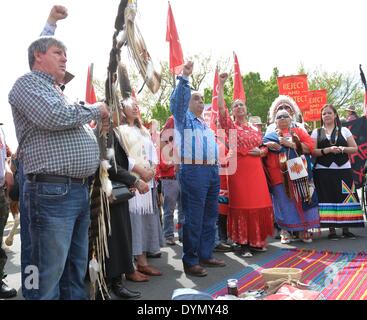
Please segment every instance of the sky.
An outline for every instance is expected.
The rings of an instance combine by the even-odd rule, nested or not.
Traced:
[[[281,76],[295,74],[301,64],[308,70],[321,69],[330,72],[338,71],[359,77],[359,63],[367,70],[367,43],[366,38],[367,4],[365,0],[241,0],[170,0],[184,54],[188,56],[196,54],[211,55],[214,63],[219,59],[232,59],[232,51],[237,53],[242,75],[251,71],[260,73],[262,79],[268,79],[274,67],[278,68]],[[12,0],[0,2],[0,34],[2,46],[0,64],[0,94],[1,110],[0,117],[9,145],[15,150],[17,145],[11,111],[8,101],[8,93],[18,77],[29,71],[27,53],[28,45],[37,38],[42,30],[52,6],[57,4],[66,6],[69,14],[67,19],[58,22],[56,36],[64,42],[68,49],[67,53],[68,57],[67,69],[76,76],[64,91],[72,100],[84,99],[87,70],[89,64],[94,62],[94,78],[105,79],[117,11],[120,0]],[[165,40],[168,0],[138,0],[138,18],[137,22],[156,67],[161,60],[168,60],[169,48]],[[213,78],[210,74],[206,80],[208,84],[212,84]]]

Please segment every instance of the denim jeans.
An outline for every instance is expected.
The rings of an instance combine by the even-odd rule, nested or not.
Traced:
[[[29,230],[29,218],[24,206],[24,187],[25,177],[23,171],[23,166],[20,160],[18,163],[17,175],[19,187],[19,201],[20,223],[20,228],[21,250],[21,274],[22,294],[25,299],[29,299],[28,291],[24,283],[26,276],[25,272],[25,268],[31,264],[31,240]]]
[[[35,182],[27,180],[24,184],[24,207],[29,218],[29,227],[31,242],[31,264],[39,269],[39,288],[29,288],[28,293],[30,299],[40,300],[46,299],[81,300],[87,298],[84,281],[87,269],[88,259],[88,231],[90,222],[89,192],[87,183],[83,184],[69,182],[65,183],[53,183]]]
[[[185,222],[183,228],[183,263],[189,267],[198,264],[200,260],[212,258],[212,255],[215,244],[216,224],[218,216],[218,200],[220,185],[220,181],[218,173],[218,166],[200,165],[181,165],[180,172],[181,199]]]
[[[175,229],[174,224],[174,213],[177,203],[178,205],[178,224],[182,226],[183,224],[183,218],[182,207],[180,201],[181,196],[180,195],[180,191],[179,182],[176,180],[165,179],[161,179],[162,185],[162,189],[164,197],[163,209],[164,213],[163,218],[163,232],[165,239],[173,238]],[[179,238],[182,238],[182,227],[178,230],[179,234]]]

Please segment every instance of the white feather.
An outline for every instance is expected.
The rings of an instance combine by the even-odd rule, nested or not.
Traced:
[[[153,64],[151,60],[149,60],[147,64],[147,66],[146,75],[148,80],[152,80],[154,72],[154,68]]]
[[[104,170],[107,172],[109,168],[110,170],[111,166],[108,160],[104,160],[102,161],[101,162],[101,166],[103,169]],[[107,175],[108,177],[108,172]]]
[[[100,178],[102,191],[106,194],[107,197],[110,197],[112,193],[112,183],[108,176],[103,176]]]
[[[107,151],[107,159],[111,160],[115,155],[115,152],[113,148],[108,148]]]
[[[128,107],[132,108],[134,102],[132,98],[130,97],[128,98],[123,100],[122,103],[124,107]]]
[[[110,197],[112,193],[112,184],[109,178],[108,169],[112,167],[111,166],[107,160],[102,160],[104,161],[101,161],[100,175],[101,187],[102,191],[106,194],[107,197]]]

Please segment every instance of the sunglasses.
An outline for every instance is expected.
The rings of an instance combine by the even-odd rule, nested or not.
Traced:
[[[280,106],[276,109],[279,110],[285,110],[286,109],[291,110],[291,107],[287,105],[283,105],[281,106]]]
[[[276,119],[277,120],[283,119],[287,119],[291,117],[288,115],[279,115],[281,116],[277,116]]]

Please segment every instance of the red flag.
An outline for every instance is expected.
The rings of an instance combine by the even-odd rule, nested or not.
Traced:
[[[246,101],[245,91],[244,91],[242,79],[239,65],[237,57],[235,53],[234,54],[234,83],[233,100],[235,100],[239,99],[245,101]]]
[[[87,82],[86,87],[86,96],[85,101],[90,104],[94,104],[97,101],[93,85],[93,62],[88,68]]]
[[[171,72],[177,75],[181,73],[183,68],[184,63],[183,54],[178,34],[170,3],[168,3],[168,12],[167,25],[166,40],[170,45],[170,68]]]
[[[217,128],[218,110],[218,76],[219,78],[218,71],[218,66],[215,71],[215,75],[214,80],[212,95],[212,101],[211,112],[210,125],[211,129],[216,132]]]

